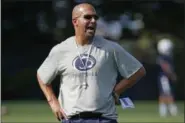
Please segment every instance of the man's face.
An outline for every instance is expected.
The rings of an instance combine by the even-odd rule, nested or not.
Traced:
[[[85,35],[83,36],[90,38],[94,36],[96,29],[96,22],[98,18],[98,17],[95,10],[93,9],[95,8],[89,7],[85,7],[83,8],[82,9],[80,15],[75,18],[76,20],[75,25],[78,32],[78,33],[83,34]]]

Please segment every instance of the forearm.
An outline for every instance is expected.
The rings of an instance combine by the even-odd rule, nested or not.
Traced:
[[[135,81],[131,81],[127,79],[123,79],[125,80],[121,80],[116,86],[115,85],[114,92],[119,95],[123,92],[128,88],[130,88],[133,84],[134,86]]]
[[[114,92],[119,95],[127,89],[131,87],[140,79],[145,75],[145,70],[143,66],[142,68],[141,68],[133,75],[127,79],[125,79],[121,80],[116,86],[115,85]]]
[[[39,76],[37,75],[38,82],[40,87],[44,94],[48,102],[52,101],[53,100],[57,100],[57,99],[54,92],[52,88],[52,86],[53,85],[49,84],[48,85],[43,83]]]
[[[52,88],[51,84],[44,84],[38,75],[37,73],[37,76],[39,85],[45,96],[52,110],[59,121],[63,120],[61,119],[63,118],[67,119],[67,117],[65,113],[61,107],[59,102],[55,95],[55,94]]]

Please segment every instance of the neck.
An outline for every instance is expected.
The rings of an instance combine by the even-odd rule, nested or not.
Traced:
[[[84,45],[90,44],[92,40],[88,38],[80,36],[75,36],[76,43],[83,46]]]

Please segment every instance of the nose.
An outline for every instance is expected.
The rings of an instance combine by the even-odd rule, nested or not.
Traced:
[[[97,21],[94,16],[93,18],[92,16],[91,21],[93,23],[95,23]]]

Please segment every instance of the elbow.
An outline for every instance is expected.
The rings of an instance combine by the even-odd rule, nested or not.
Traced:
[[[144,67],[142,67],[135,73],[135,77],[134,77],[136,81],[138,81],[143,78],[146,74],[146,71]]]
[[[134,79],[137,83],[140,79],[141,79],[146,75],[146,71],[144,67],[141,67],[136,73]]]
[[[143,67],[141,68],[140,68],[139,72],[140,74],[141,79],[143,77],[146,75],[146,71],[144,67]]]

